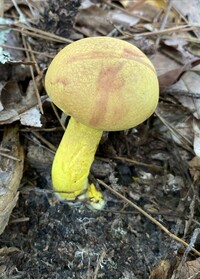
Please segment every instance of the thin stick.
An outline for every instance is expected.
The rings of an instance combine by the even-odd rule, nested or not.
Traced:
[[[47,36],[40,34],[39,34],[29,31],[18,28],[12,28],[13,31],[18,32],[21,34],[26,35],[32,37],[38,38],[49,41],[57,42],[62,43],[66,43],[64,42],[66,41],[62,40],[62,37],[58,37],[58,39],[48,36]],[[63,39],[65,39],[64,37]]]
[[[160,27],[160,31],[163,31],[164,30],[167,23],[168,18],[172,7],[172,0],[169,0],[166,12]],[[158,46],[160,42],[161,37],[159,35],[156,40],[156,46]]]
[[[124,196],[116,191],[112,188],[102,181],[98,179],[97,180],[99,183],[100,184],[111,191],[114,194],[123,200],[130,205],[139,212],[147,218],[152,222],[155,224],[168,235],[172,238],[180,243],[186,247],[187,247],[191,246],[186,242],[178,237],[172,233],[158,221],[142,209],[138,206],[132,202]],[[196,250],[197,249],[191,247],[191,250],[196,254],[199,256],[200,256],[200,252]]]
[[[97,279],[98,277],[98,273],[100,268],[100,264],[101,264],[106,254],[106,252],[107,251],[103,250],[97,263],[97,265],[95,269],[93,279]]]
[[[59,116],[56,108],[54,104],[51,102],[51,105],[54,112],[60,124],[64,131],[65,131],[65,127],[61,120]]]
[[[44,113],[42,105],[42,103],[40,95],[35,79],[33,67],[31,64],[30,66],[29,66],[32,79],[35,91],[35,92],[37,99],[40,110],[40,112],[43,114]],[[29,48],[25,39],[23,35],[22,37],[23,43],[25,47],[25,48]],[[26,52],[26,54],[29,60],[30,60],[30,53],[28,52]]]
[[[113,8],[117,9],[130,16],[138,18],[143,20],[147,22],[151,22],[151,19],[138,15],[140,14],[132,13],[132,12],[121,7],[113,3],[110,3],[106,1],[104,1],[106,5],[107,5]]]
[[[37,138],[43,143],[48,146],[48,148],[55,152],[57,149],[56,147],[47,140],[41,135],[40,134],[40,133],[35,131],[31,131],[33,135]]]
[[[136,165],[150,168],[156,171],[160,171],[159,172],[163,171],[163,167],[151,164],[149,164],[141,162],[128,158],[117,156],[112,156],[109,158],[116,160],[124,161],[125,162],[129,163],[133,165]]]
[[[59,41],[65,43],[72,43],[73,41],[69,39],[53,34],[36,28],[28,26],[25,25],[20,23],[16,23],[15,26],[22,28],[20,30],[14,29],[17,31],[21,31],[19,32],[30,34],[28,35],[32,36],[30,35],[35,36],[42,38],[49,39],[47,40]],[[30,31],[25,31],[25,30],[29,30]]]
[[[0,17],[3,18],[4,14],[4,0],[2,0],[0,4]]]
[[[51,55],[47,54],[47,53],[35,51],[34,50],[21,47],[18,47],[5,44],[0,44],[0,47],[5,48],[18,50],[27,51],[31,53],[38,54],[36,55],[41,55],[49,58],[53,58],[55,56]]]
[[[199,28],[195,26],[186,25],[182,25],[180,26],[173,27],[171,28],[167,28],[163,30],[149,32],[145,32],[137,34],[133,34],[129,32],[124,32],[125,36],[126,34],[128,35],[134,38],[134,37],[151,36],[166,34],[173,33],[177,31],[180,31],[185,32],[189,30],[194,30]]]
[[[18,5],[15,0],[12,0],[14,6],[19,15],[20,19],[25,19],[25,18],[24,14],[23,14],[18,6]]]
[[[8,154],[7,154],[0,152],[0,156],[7,157],[5,158],[11,159],[17,161],[22,161],[20,159],[15,157]]]
[[[30,52],[31,60],[34,61],[34,65],[36,69],[38,75],[41,75],[41,72],[37,62],[34,55],[32,51],[31,45],[27,42],[27,48],[28,48]]]

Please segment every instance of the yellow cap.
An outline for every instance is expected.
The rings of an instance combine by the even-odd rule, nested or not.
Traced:
[[[54,103],[63,111],[67,114],[72,116],[81,123],[92,128],[109,131],[124,130],[135,126],[146,120],[154,111],[158,103],[159,89],[157,76],[153,65],[143,52],[131,44],[122,40],[108,37],[94,37],[79,40],[67,46],[57,54],[51,63],[48,69],[45,80],[45,86],[48,94]]]

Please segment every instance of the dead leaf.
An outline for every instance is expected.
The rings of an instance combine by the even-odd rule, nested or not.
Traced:
[[[171,48],[173,48],[177,50],[179,52],[184,56],[188,56],[188,53],[186,51],[186,47],[188,44],[188,43],[187,39],[183,39],[178,37],[178,35],[175,37],[173,37],[169,39],[164,40],[163,43],[167,46]]]
[[[93,35],[98,34],[98,33],[101,34],[107,35],[113,28],[113,26],[109,20],[108,13],[108,11],[104,10],[101,8],[97,6],[91,5],[93,6],[89,6],[89,8],[83,9],[80,10],[76,17],[76,24],[79,26],[84,26],[84,28],[90,28],[93,33]]]
[[[188,162],[189,168],[190,173],[193,178],[194,182],[198,181],[200,178],[200,157],[196,157],[198,156],[194,157],[191,161]]]
[[[171,264],[169,260],[161,260],[159,264],[154,267],[150,274],[150,275],[149,279],[166,279],[170,278],[168,276],[171,266]]]
[[[25,96],[22,96],[18,83],[15,81],[6,82],[2,82],[2,86],[0,86],[0,101],[1,107],[0,120],[0,124],[8,124],[12,123],[17,120],[20,120],[22,125],[26,125],[36,127],[42,127],[41,119],[40,121],[41,115],[38,106],[38,101],[35,92],[33,81],[31,80],[29,83]],[[35,80],[39,91],[41,90],[42,86],[42,76],[37,76]],[[46,98],[45,96],[40,99],[45,100]]]
[[[2,148],[9,150],[8,156],[12,155],[15,159],[4,156],[1,152],[0,157],[1,157],[0,164],[0,234],[3,232],[8,223],[11,213],[17,202],[19,193],[18,190],[22,176],[23,172],[24,160],[24,155],[23,148],[19,141],[19,129],[18,124],[5,127],[3,138],[1,145]]]
[[[175,90],[177,93],[173,95],[178,101],[192,113],[196,119],[200,119],[200,112],[199,114],[200,108],[200,93],[199,89],[200,81],[200,76],[197,72],[188,71],[183,74],[178,82],[171,87],[172,91]],[[185,94],[178,94],[178,91],[179,92],[185,92]]]
[[[17,47],[22,47],[20,43],[20,39],[19,34],[13,31],[9,28],[4,29],[6,30],[1,31],[0,42],[0,63],[5,64],[5,63],[16,64],[26,64],[31,65],[29,64],[34,64],[34,62],[28,61],[25,60],[24,52]],[[7,24],[7,21],[3,19],[1,20],[1,24]],[[6,45],[6,44],[12,47],[10,48],[5,48],[2,46]]]
[[[199,279],[200,277],[200,258],[195,259],[197,260],[189,261],[185,262],[185,263],[181,268],[179,272],[179,278],[184,279]]]
[[[128,11],[135,13],[139,13],[143,15],[142,16],[149,19],[148,21],[153,21],[158,15],[162,13],[164,16],[164,11],[166,11],[168,6],[168,2],[164,0],[140,0],[138,1],[134,1],[134,3],[131,2],[133,1],[127,1],[126,7]],[[177,13],[173,8],[170,12],[170,17],[168,17],[172,20],[175,18],[179,18]]]
[[[161,8],[166,9],[167,7],[167,2],[164,0],[147,0],[145,1],[151,5]]]
[[[187,18],[189,24],[192,25],[199,25],[200,19],[200,13],[198,12],[200,9],[200,2],[197,0],[189,0],[191,1],[186,0],[183,0],[179,1],[173,1],[173,5],[179,13],[183,16]],[[200,31],[199,30],[195,30],[195,33],[199,35],[198,36],[200,35]]]
[[[171,70],[159,76],[158,75],[159,85],[161,90],[165,89],[165,88],[170,86],[177,82],[183,74],[185,72],[191,69],[199,64],[200,64],[200,59],[199,59],[192,62],[188,63],[181,67],[176,69]],[[191,91],[194,92],[196,91]]]
[[[0,256],[7,255],[13,253],[21,251],[17,248],[15,247],[14,247],[4,247],[0,249]]]
[[[180,67],[180,64],[175,61],[175,60],[168,56],[158,51],[154,54],[154,55],[150,57],[151,60],[156,70],[158,76],[160,76],[170,71]]]
[[[194,138],[193,147],[194,145],[194,151],[196,155],[200,157],[200,124],[199,120],[198,120],[194,118],[193,120],[193,124]]]
[[[41,116],[39,108],[35,107],[33,108],[32,108],[21,114],[20,115],[20,121],[22,125],[30,126],[35,127],[42,127],[41,118]]]
[[[193,140],[193,133],[192,124],[193,120],[192,116],[188,115],[188,112],[183,110],[184,109],[180,106],[174,105],[173,104],[165,103],[160,102],[157,108],[156,113],[161,122],[164,124],[157,128],[162,134],[165,138],[169,139],[173,138],[173,140],[187,150],[191,152],[193,152],[192,146]]]
[[[1,104],[4,109],[14,108],[16,103],[18,103],[22,100],[22,96],[17,82],[15,81],[10,81],[6,82],[1,82],[0,99]]]
[[[23,6],[27,5],[30,9],[31,6],[30,12],[31,11],[35,8],[36,10],[36,8],[40,10],[41,12],[42,4],[43,1],[32,1],[32,0],[27,2],[23,0],[15,0],[15,1],[18,6],[23,5]],[[5,1],[4,6],[4,12],[6,12],[10,9],[14,7],[13,1]]]
[[[0,277],[5,279],[6,278],[10,278],[9,274],[10,275],[12,271],[12,270],[16,270],[16,268],[15,264],[10,262],[10,259],[12,256],[15,257],[21,252],[17,247],[6,247],[6,246],[0,249]]]
[[[135,17],[131,15],[129,15],[124,12],[119,10],[114,10],[116,11],[110,11],[108,14],[108,19],[116,25],[121,25],[126,28],[131,27],[137,24],[140,20],[140,19]]]

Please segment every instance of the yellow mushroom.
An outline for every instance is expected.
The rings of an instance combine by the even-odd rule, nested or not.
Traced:
[[[46,74],[45,83],[46,90],[52,101],[65,113],[71,116],[70,120],[55,156],[52,168],[52,182],[55,190],[61,199],[65,199],[69,201],[85,197],[89,199],[91,207],[101,209],[104,204],[103,196],[93,185],[88,183],[88,177],[91,165],[94,159],[95,153],[102,135],[103,131],[117,131],[131,128],[145,121],[154,111],[158,102],[159,90],[157,76],[153,65],[143,52],[136,47],[129,43],[118,39],[107,37],[94,37],[79,40],[67,46],[58,53],[51,63]]]

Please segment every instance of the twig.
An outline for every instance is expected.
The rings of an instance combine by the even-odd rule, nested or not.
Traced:
[[[4,14],[4,0],[1,0],[0,5],[0,17],[3,18]]]
[[[17,218],[9,221],[10,225],[12,222],[12,224],[17,223],[26,222],[30,221],[30,218],[28,217],[20,217],[22,218]]]
[[[48,141],[42,136],[41,136],[39,132],[33,131],[31,131],[33,135],[37,138],[49,148],[53,151],[56,151],[57,149],[58,148],[54,148],[56,147]]]
[[[163,167],[157,166],[158,165],[149,164],[141,162],[131,159],[123,157],[117,156],[112,156],[114,157],[110,157],[111,159],[123,161],[134,165],[142,166],[150,168],[156,171],[160,171],[159,172],[163,171]]]
[[[34,51],[34,50],[21,47],[18,47],[5,44],[0,44],[0,47],[5,48],[17,50],[25,51],[39,55],[41,55],[49,58],[53,58],[55,56],[42,52]]]
[[[147,22],[151,22],[151,19],[149,19],[138,14],[130,12],[130,11],[123,8],[113,3],[110,3],[106,1],[104,1],[105,4],[111,7],[121,11],[126,14],[130,16],[138,18],[143,20]]]
[[[28,66],[30,67],[30,70],[33,83],[35,91],[35,92],[37,99],[40,110],[40,112],[43,114],[44,113],[42,105],[42,103],[40,95],[35,79],[33,67],[32,65]],[[22,37],[23,43],[25,47],[25,48],[29,48],[25,39],[23,35]],[[26,52],[26,54],[29,60],[30,60],[30,56],[29,52]]]
[[[107,251],[103,250],[97,263],[97,265],[94,272],[94,276],[93,279],[97,279],[98,278],[98,274],[101,262],[102,262],[106,254],[106,252]]]
[[[163,30],[148,32],[141,33],[137,34],[133,34],[129,32],[124,32],[125,36],[126,34],[130,37],[134,37],[132,38],[139,37],[153,36],[157,35],[173,33],[177,31],[180,31],[181,29],[182,32],[191,31],[198,28],[199,27],[187,25],[180,25],[182,26],[171,27],[173,28],[168,28]]]
[[[17,2],[14,0],[12,0],[14,6],[19,15],[20,20],[25,20],[25,18],[24,14],[23,14],[18,6]]]
[[[192,237],[190,241],[190,243],[185,251],[183,256],[178,266],[174,271],[171,278],[173,279],[180,278],[181,278],[180,276],[181,270],[183,267],[187,259],[189,253],[191,249],[194,245],[197,240],[198,235],[199,237],[200,232],[200,228],[198,228],[194,230]],[[189,277],[188,279],[197,278],[195,275],[195,277],[191,276],[193,277]],[[198,274],[200,273],[196,273],[194,274]]]
[[[164,17],[160,27],[160,31],[163,31],[167,23],[168,18],[172,7],[172,0],[169,0],[168,3],[167,9]],[[156,43],[155,44],[157,48],[160,42],[161,37],[159,35],[156,40]]]
[[[37,136],[35,134],[35,137],[32,137],[28,136],[25,132],[24,137],[26,138],[33,143],[37,145],[39,145],[38,141],[36,140]],[[46,150],[54,155],[55,155],[55,151],[54,151],[47,147],[48,146],[41,145],[40,147]],[[50,190],[52,191],[47,191],[47,193],[51,193],[55,191]]]
[[[200,252],[194,248],[192,247],[186,242],[172,233],[158,221],[150,215],[145,211],[135,204],[128,199],[126,197],[119,193],[102,181],[98,179],[97,180],[99,183],[100,184],[111,191],[112,193],[120,198],[130,205],[135,209],[138,211],[147,218],[153,223],[156,225],[163,231],[172,238],[180,243],[186,247],[189,247],[191,250],[192,251],[199,256],[200,256]]]
[[[194,152],[191,146],[192,146],[192,144],[189,139],[188,139],[178,131],[177,130],[176,128],[165,119],[164,119],[158,111],[157,109],[155,113],[160,120],[169,130],[172,134],[173,135],[181,142],[183,148],[184,148],[193,154],[194,154]]]
[[[161,93],[164,94],[180,95],[181,96],[191,97],[196,99],[200,99],[200,94],[197,92],[190,92],[186,90],[182,90],[176,89],[172,87],[168,87],[168,88],[162,90]]]
[[[20,159],[15,157],[8,154],[7,154],[0,152],[0,156],[7,157],[5,158],[11,159],[17,161],[22,161]]]
[[[64,131],[65,131],[65,127],[61,120],[61,118],[59,116],[55,105],[51,102],[51,105],[56,117],[58,120],[60,124]]]
[[[35,58],[34,54],[33,54],[31,45],[27,42],[27,47],[30,53],[31,59],[33,62],[34,60],[34,65],[36,69],[38,75],[41,75],[41,71]],[[36,84],[35,82],[35,84],[34,87]]]
[[[24,24],[19,23],[15,23],[15,26],[19,27],[21,29],[17,29],[13,28],[13,30],[18,31],[22,33],[27,34],[31,36],[39,37],[44,39],[49,40],[65,43],[72,43],[73,41],[69,39],[53,34],[36,28],[24,25]]]

